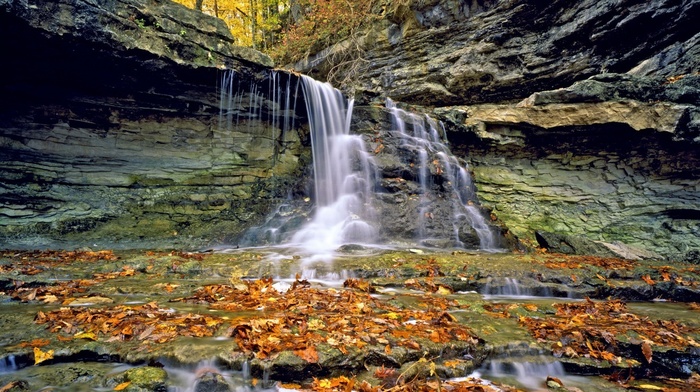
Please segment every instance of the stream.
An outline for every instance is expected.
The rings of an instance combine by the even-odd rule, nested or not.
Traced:
[[[524,255],[455,251],[451,253],[410,250],[368,250],[362,255],[339,255],[335,262],[313,265],[294,255],[281,255],[271,248],[198,254],[135,251],[119,252],[108,260],[84,261],[78,256],[75,260],[57,262],[57,255],[3,253],[1,260],[3,296],[0,305],[1,352],[0,387],[21,381],[30,390],[79,391],[103,391],[144,380],[127,377],[137,369],[161,371],[155,386],[128,390],[211,391],[309,388],[310,381],[343,375],[381,385],[380,369],[394,368],[397,374],[409,374],[426,362],[435,364],[437,374],[446,381],[478,378],[527,391],[546,390],[546,377],[555,377],[567,387],[588,391],[621,390],[634,384],[607,381],[599,376],[618,373],[632,365],[635,385],[644,373],[652,377],[645,383],[662,383],[663,376],[684,379],[697,371],[699,354],[694,339],[700,339],[697,310],[685,303],[666,301],[627,301],[621,317],[628,313],[640,320],[676,320],[684,329],[664,329],[670,338],[690,342],[685,350],[666,349],[653,344],[654,366],[645,366],[637,349],[641,335],[616,336],[618,350],[614,352],[623,362],[615,364],[602,359],[551,352],[551,344],[534,338],[519,320],[532,317],[544,320],[555,315],[556,307],[607,303],[605,296],[592,302],[581,297],[533,295],[531,279],[538,276],[552,292],[567,292],[552,282],[576,279],[578,293],[604,293],[596,266],[562,270],[547,268],[547,262],[558,255]],[[374,336],[345,356],[326,343],[318,346],[318,364],[306,364],[295,355],[280,353],[261,359],[243,347],[235,335],[236,325],[253,325],[250,320],[267,319],[298,313],[291,309],[282,314],[267,304],[250,309],[216,308],[217,300],[183,300],[207,287],[242,287],[252,290],[264,276],[273,277],[260,293],[280,292],[262,304],[282,301],[293,295],[338,295],[350,291],[359,305],[373,303],[374,310],[363,310],[355,320],[372,320],[390,315],[373,328],[380,328],[395,317],[405,322],[394,324],[398,331]],[[160,343],[143,332],[114,341],[115,332],[98,331],[84,325],[65,335],[66,323],[77,326],[86,310],[100,312],[121,307],[135,309],[157,303],[153,318],[192,314],[215,318],[223,323],[208,336],[180,336]],[[422,332],[399,331],[421,323],[421,314],[441,309],[451,314],[435,321],[450,328],[464,326],[478,338],[467,345],[450,339],[421,340]],[[631,287],[648,285],[634,276],[658,267],[662,262],[634,262],[634,269],[616,271],[616,281]],[[78,319],[61,319],[52,333],[36,321],[39,315],[64,310]],[[312,321],[330,310],[312,310],[305,323],[317,323],[324,336],[350,336],[325,321]],[[697,273],[692,267],[678,266],[678,279],[686,279],[696,291]],[[77,291],[43,292],[44,287],[65,287],[78,280]],[[38,352],[54,351],[51,359],[36,364]],[[22,267],[29,261],[39,270],[24,276]],[[341,313],[328,313],[330,320],[346,317]],[[80,333],[93,330],[96,335],[80,338]],[[306,296],[289,302],[299,304]],[[303,288],[291,288],[305,281]],[[529,289],[518,282],[528,282]]]

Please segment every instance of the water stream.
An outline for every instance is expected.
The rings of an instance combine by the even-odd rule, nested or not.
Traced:
[[[449,195],[453,211],[451,219],[454,233],[454,243],[460,247],[466,247],[460,239],[460,230],[465,221],[477,234],[479,241],[479,249],[487,251],[494,251],[498,250],[496,237],[483,216],[476,206],[478,202],[474,186],[469,173],[465,164],[461,164],[457,158],[450,152],[446,141],[444,129],[438,129],[439,123],[429,116],[409,112],[399,108],[392,100],[387,98],[386,106],[392,116],[392,124],[396,134],[401,139],[403,147],[410,150],[419,157],[419,179],[421,199],[421,207],[417,216],[419,230],[417,234],[419,241],[426,240],[426,216],[430,217],[428,210],[430,201],[427,197],[432,190],[430,165],[434,166],[435,175],[444,177],[443,186]]]

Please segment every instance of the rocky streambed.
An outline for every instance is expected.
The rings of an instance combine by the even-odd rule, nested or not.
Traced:
[[[631,261],[622,259],[540,253],[479,253],[459,251],[432,253],[428,250],[376,250],[346,246],[346,253],[329,263],[312,263],[289,250],[265,249],[199,253],[139,251],[3,251],[0,257],[0,330],[0,386],[6,390],[37,390],[216,391],[279,388],[322,390],[412,390],[417,389],[476,390],[623,390],[627,389],[690,390],[699,387],[700,355],[700,278],[698,265],[656,260]],[[486,384],[478,376],[493,381]]]

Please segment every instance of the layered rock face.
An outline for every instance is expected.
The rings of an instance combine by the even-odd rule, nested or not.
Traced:
[[[270,59],[253,50],[237,47],[223,22],[167,1],[126,0],[105,2],[77,0],[27,2],[4,0],[0,2],[0,52],[4,54],[0,69],[0,151],[3,169],[0,173],[0,248],[102,245],[112,247],[170,246],[187,247],[226,242],[263,218],[275,204],[303,186],[301,173],[311,160],[302,140],[308,138],[308,130],[283,129],[278,106],[267,90],[256,86],[271,86]],[[219,102],[234,97],[241,103],[235,113],[221,113]],[[222,77],[233,87],[231,94],[220,89]],[[278,75],[275,84],[291,83],[289,76]]]
[[[452,148],[470,163],[479,199],[518,237],[535,245],[535,231],[584,236],[592,240],[619,241],[676,258],[700,245],[700,181],[698,145],[700,137],[700,30],[694,21],[700,17],[700,3],[693,1],[594,1],[568,2],[435,0],[383,5],[384,18],[351,42],[342,43],[296,66],[321,78],[325,75],[348,82],[346,88],[363,102],[373,103],[387,97],[418,106],[444,120]],[[348,62],[336,65],[336,58]]]

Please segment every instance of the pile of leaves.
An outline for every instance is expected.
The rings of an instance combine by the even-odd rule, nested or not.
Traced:
[[[417,310],[403,309],[378,300],[369,294],[369,289],[356,280],[346,285],[350,287],[362,287],[361,291],[353,290],[319,289],[310,287],[307,281],[297,281],[283,294],[274,288],[272,278],[225,285],[208,285],[191,296],[180,300],[208,304],[212,308],[230,311],[257,310],[263,312],[257,317],[246,316],[232,323],[232,336],[244,351],[254,353],[257,358],[264,359],[282,351],[290,350],[310,363],[315,363],[319,360],[316,348],[319,344],[324,344],[347,354],[354,349],[359,350],[368,345],[381,347],[389,355],[394,347],[420,350],[423,342],[444,343],[460,341],[472,345],[478,344],[478,340],[469,329],[457,323],[455,318],[444,310],[448,307],[459,308],[459,304],[453,301],[448,304],[445,298],[428,296],[420,303],[425,309]]]
[[[588,299],[582,303],[569,303],[555,304],[556,316],[546,319],[527,317],[520,317],[519,322],[526,327],[531,334],[541,342],[550,343],[554,356],[583,357],[618,363],[622,361],[619,345],[624,336],[624,341],[638,345],[644,358],[648,363],[652,362],[654,345],[683,350],[690,346],[700,347],[700,343],[696,342],[689,334],[698,332],[674,320],[660,320],[654,321],[630,313],[624,303],[619,300],[610,300],[603,302],[595,302]]]
[[[37,300],[46,303],[61,303],[64,305],[68,305],[76,299],[73,295],[85,293],[89,287],[106,280],[122,277],[134,276],[136,272],[132,267],[124,266],[121,271],[106,273],[97,273],[93,275],[93,279],[81,279],[57,282],[54,284],[37,286],[25,286],[23,281],[15,281],[13,287],[4,291],[3,293],[13,298],[11,299],[27,302]]]
[[[549,254],[544,254],[542,263],[549,269],[581,269],[589,266],[598,267],[607,270],[632,270],[639,264],[632,260],[583,255]]]
[[[354,378],[350,378],[343,376],[329,379],[315,379],[311,385],[305,388],[315,392],[345,392],[349,391],[370,392],[409,392],[432,391],[457,392],[518,392],[515,388],[503,385],[485,382],[481,379],[470,377],[466,379],[457,381],[458,380],[443,381],[438,379],[418,378],[404,382],[399,382],[392,386],[373,386],[366,381],[359,381]],[[291,389],[300,389],[304,387],[299,385],[282,385]]]
[[[18,273],[24,275],[35,275],[58,265],[79,262],[115,261],[119,259],[111,250],[93,251],[79,251],[46,250],[42,251],[0,251],[0,259],[9,259],[10,263],[6,265],[0,265],[0,273]]]
[[[77,307],[63,307],[58,310],[38,313],[35,319],[36,324],[45,324],[52,333],[60,333],[59,340],[85,339],[96,340],[101,337],[106,337],[106,342],[119,341],[128,341],[134,339],[159,343],[169,342],[179,336],[201,337],[212,336],[224,321],[222,318],[192,314],[179,314],[170,309],[160,308],[157,303],[153,302],[138,306],[118,306],[106,309]]]

